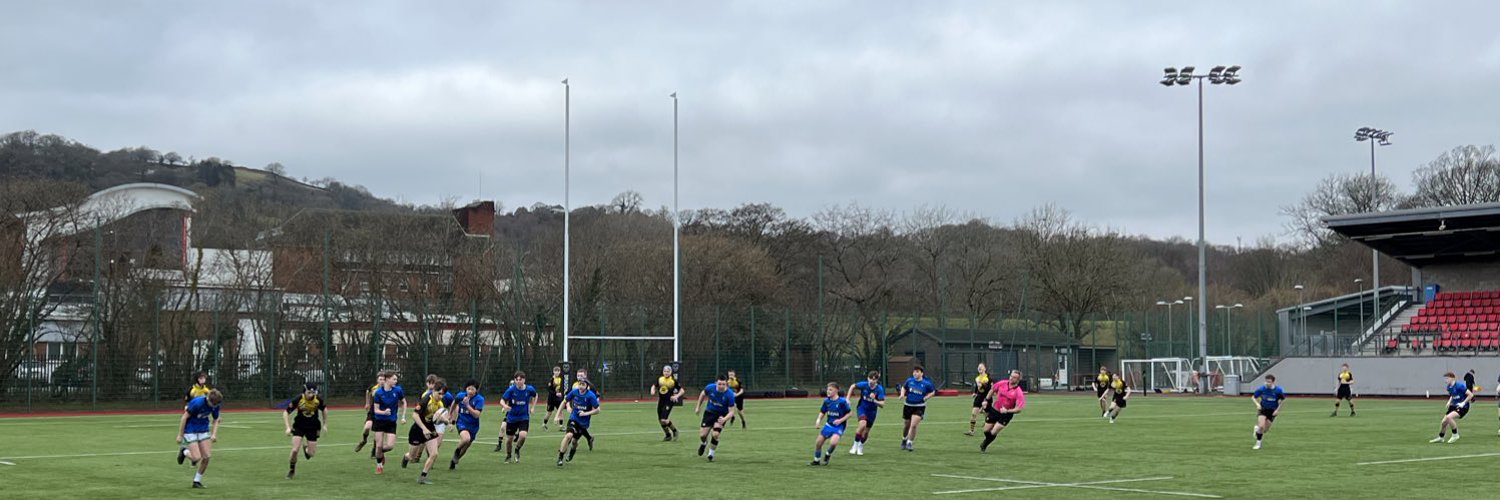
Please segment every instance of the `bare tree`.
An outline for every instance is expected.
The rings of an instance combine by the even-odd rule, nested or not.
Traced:
[[[1435,207],[1500,202],[1500,158],[1496,158],[1494,146],[1482,146],[1465,145],[1444,153],[1412,174],[1417,188],[1408,205],[1416,207]]]
[[[0,185],[0,386],[5,386],[17,372],[16,367],[26,359],[35,342],[39,319],[48,317],[58,306],[58,302],[46,300],[49,288],[64,284],[68,262],[63,256],[76,254],[77,243],[71,238],[83,224],[82,206],[86,191],[81,185],[44,180],[12,179]]]
[[[1139,255],[1133,253],[1119,233],[1099,229],[1074,221],[1066,210],[1048,204],[1017,221],[1019,253],[1035,298],[1035,307],[1056,330],[1080,340],[1094,331],[1096,315],[1115,311],[1128,304],[1138,295],[1142,274]]]
[[[1286,222],[1286,230],[1305,247],[1321,246],[1340,241],[1338,235],[1325,227],[1321,219],[1329,216],[1380,211],[1397,206],[1400,197],[1393,183],[1387,177],[1351,174],[1335,174],[1324,179],[1297,204],[1281,207],[1281,213],[1290,219]]]

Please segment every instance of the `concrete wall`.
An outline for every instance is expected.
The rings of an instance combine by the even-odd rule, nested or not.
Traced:
[[[1242,384],[1242,394],[1248,394],[1263,383],[1264,374],[1273,374],[1286,392],[1294,394],[1333,395],[1337,388],[1335,379],[1341,364],[1348,363],[1355,378],[1354,389],[1355,395],[1423,396],[1429,393],[1441,396],[1445,390],[1442,375],[1450,370],[1460,377],[1470,369],[1476,370],[1475,379],[1484,390],[1484,395],[1493,395],[1500,370],[1500,357],[1487,356],[1477,357],[1464,356],[1446,357],[1435,357],[1388,358],[1364,357],[1288,358],[1272,366],[1260,377]]]
[[[1423,278],[1426,283],[1435,283],[1440,285],[1443,291],[1457,291],[1500,290],[1500,267],[1491,263],[1484,264],[1468,263],[1457,264],[1424,266],[1422,270]]]

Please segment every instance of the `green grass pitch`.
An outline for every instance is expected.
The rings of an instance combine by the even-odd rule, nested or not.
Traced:
[[[732,498],[917,498],[1485,498],[1494,494],[1488,471],[1500,464],[1500,441],[1494,404],[1478,404],[1463,423],[1463,439],[1455,444],[1428,444],[1439,423],[1442,401],[1360,401],[1358,417],[1329,418],[1330,399],[1293,397],[1260,451],[1251,451],[1254,408],[1248,398],[1136,397],[1116,425],[1100,420],[1094,400],[1079,396],[1035,396],[986,455],[978,453],[979,436],[966,437],[969,398],[937,398],[929,411],[913,453],[899,451],[900,410],[895,401],[881,415],[863,457],[850,456],[844,443],[828,467],[809,467],[818,400],[751,400],[748,405],[749,429],[727,429],[715,464],[695,456],[697,422],[689,406],[673,413],[684,433],[680,442],[662,442],[651,403],[606,403],[593,425],[599,444],[562,468],[554,464],[561,433],[534,428],[522,464],[504,464],[493,450],[498,414],[493,404],[479,440],[455,472],[445,468],[453,444],[445,443],[430,486],[417,485],[418,468],[401,469],[397,451],[380,477],[365,453],[352,453],[364,415],[354,411],[332,412],[330,430],[314,460],[300,462],[296,480],[284,479],[289,445],[278,413],[227,410],[204,490],[190,490],[192,470],[174,463],[176,415],[132,415],[0,419],[0,472],[6,498],[389,498],[449,494],[459,497]],[[397,450],[405,449],[403,425]]]

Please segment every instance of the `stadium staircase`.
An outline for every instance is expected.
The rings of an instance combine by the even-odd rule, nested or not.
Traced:
[[[1397,321],[1392,321],[1377,339],[1386,339],[1380,347],[1383,354],[1417,355],[1474,354],[1489,352],[1500,352],[1500,291],[1470,291],[1466,292],[1441,292],[1425,306],[1408,308]]]

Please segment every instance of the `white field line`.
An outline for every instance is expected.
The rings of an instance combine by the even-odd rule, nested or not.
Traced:
[[[11,466],[15,466],[16,464],[12,462],[6,461],[0,461],[0,465]]]
[[[176,448],[162,450],[81,454],[49,455],[18,456],[10,457],[0,457],[6,460],[23,460],[69,458],[82,458],[143,455],[164,454],[175,454],[179,452]],[[289,450],[290,444],[277,446],[246,447],[236,448],[216,448],[211,451],[215,452],[270,450],[276,449]],[[319,448],[339,446],[353,446],[354,443],[346,443],[324,444],[320,443]]]
[[[1368,462],[1363,462],[1355,464],[1360,466],[1367,465],[1374,465],[1393,464],[1419,462],[1463,459],[1468,458],[1474,458],[1500,456],[1500,452],[1489,453],[1465,455],[1408,459]]]
[[[1162,491],[1101,486],[1097,485],[1145,481],[1168,480],[1174,478],[1164,477],[1103,481],[1075,483],[1051,483],[1031,481],[1012,480],[996,478],[986,478],[937,474],[931,474],[936,477],[999,482],[1020,484],[1025,486],[1018,486],[995,488],[934,492],[933,494],[944,494],[990,492],[1020,489],[1043,488],[1055,487],[1062,488],[1076,488],[1109,491],[1128,492],[1161,495],[1194,497],[1201,498],[1224,498],[1216,495],[1186,492]]]

